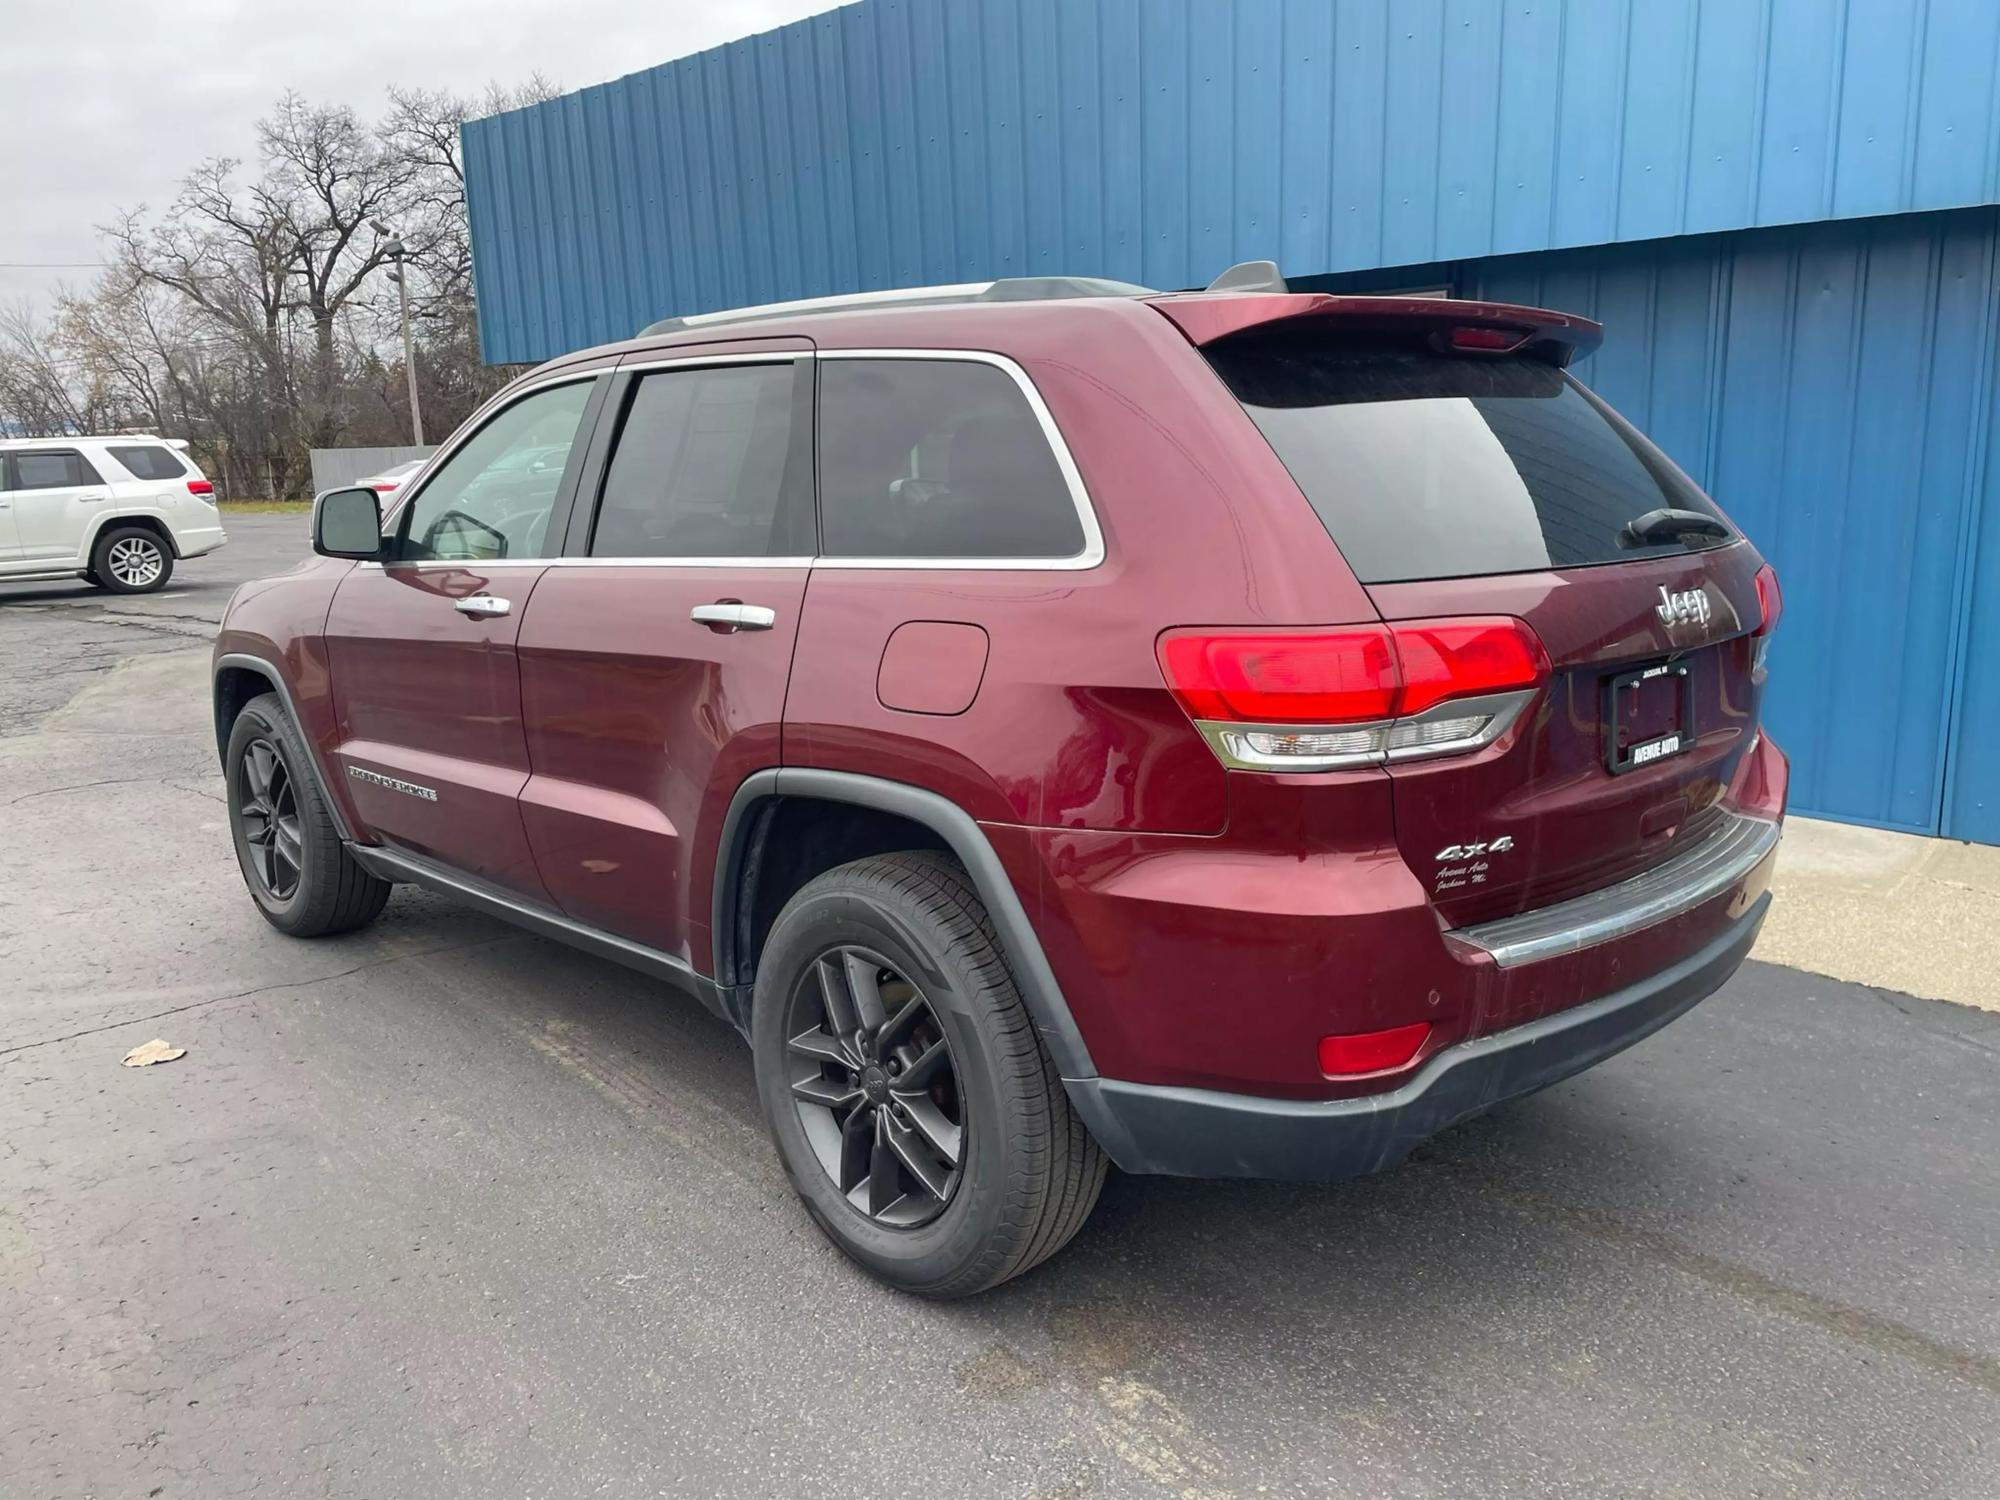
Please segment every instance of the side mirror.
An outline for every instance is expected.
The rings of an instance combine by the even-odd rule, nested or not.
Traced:
[[[380,557],[382,550],[380,500],[376,492],[366,486],[327,491],[316,502],[313,520],[313,542],[315,551],[320,555],[357,560],[373,560]]]

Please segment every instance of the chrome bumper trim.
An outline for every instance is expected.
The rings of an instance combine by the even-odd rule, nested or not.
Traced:
[[[1575,952],[1617,939],[1672,918],[1718,895],[1754,870],[1778,845],[1782,829],[1776,821],[1730,814],[1696,844],[1656,867],[1624,881],[1551,906],[1447,933],[1450,938],[1488,953],[1500,967],[1512,967]]]

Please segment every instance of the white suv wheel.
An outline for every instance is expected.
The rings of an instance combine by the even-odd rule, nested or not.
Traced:
[[[115,543],[108,553],[109,570],[122,583],[132,588],[142,588],[157,580],[164,566],[163,553],[158,543],[139,537],[127,537]]]
[[[94,548],[89,573],[95,582],[114,593],[139,593],[156,591],[164,586],[173,572],[174,557],[163,538],[149,528],[134,524],[120,524],[100,535]]]

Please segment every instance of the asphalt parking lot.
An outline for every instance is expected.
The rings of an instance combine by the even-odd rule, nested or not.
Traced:
[[[406,890],[361,934],[312,945],[283,939],[254,915],[229,853],[206,696],[207,641],[233,586],[304,554],[299,519],[239,516],[223,553],[186,565],[166,594],[128,601],[65,584],[0,586],[0,1496],[882,1495],[886,1496],[1993,1495],[2000,1492],[2000,1017],[1755,963],[1693,1015],[1595,1072],[1466,1125],[1386,1177],[1314,1190],[1117,1178],[1070,1250],[1032,1276],[972,1303],[934,1307],[883,1291],[839,1259],[798,1210],[764,1139],[744,1050],[700,1010],[636,976]],[[189,1049],[179,1062],[128,1071],[119,1058],[154,1035]]]

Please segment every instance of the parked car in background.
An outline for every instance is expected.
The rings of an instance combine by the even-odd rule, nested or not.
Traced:
[[[77,576],[115,593],[142,593],[164,588],[179,560],[197,557],[223,546],[227,539],[209,482],[179,443],[148,436],[0,440],[0,579],[15,580]]]
[[[387,495],[394,492],[423,466],[424,460],[418,459],[397,464],[376,474],[355,481],[356,485],[373,489],[379,494]]]
[[[1684,1013],[1737,970],[1765,915],[1789,772],[1758,718],[1780,601],[1775,574],[1702,491],[1566,369],[1602,330],[1563,313],[1475,302],[1291,294],[1252,267],[1199,294],[1028,281],[707,315],[547,364],[488,403],[388,508],[365,487],[321,497],[314,566],[242,590],[217,635],[213,706],[237,857],[256,906],[281,931],[315,937],[369,922],[402,880],[679,984],[747,1038],[775,1150],[810,1214],[844,1252],[894,1285],[935,1297],[978,1292],[1054,1254],[1090,1213],[1106,1171],[1321,1180],[1389,1167],[1438,1129],[1596,1063]]]

